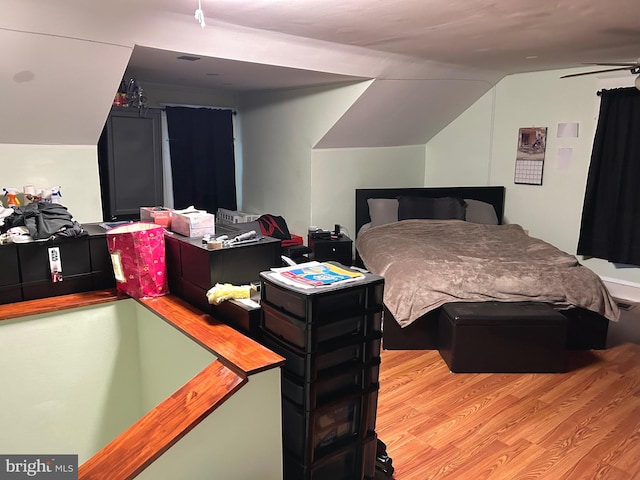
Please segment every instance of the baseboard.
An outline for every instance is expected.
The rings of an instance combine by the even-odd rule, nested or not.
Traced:
[[[600,277],[613,297],[617,300],[621,301],[621,303],[628,303],[633,304],[640,303],[640,284],[624,280],[607,277]]]

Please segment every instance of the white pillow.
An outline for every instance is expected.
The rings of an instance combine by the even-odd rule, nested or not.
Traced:
[[[369,208],[369,213],[371,220],[371,227],[397,222],[398,220],[398,207],[399,203],[397,199],[374,198],[370,198],[367,200]]]
[[[499,223],[495,209],[492,204],[472,199],[463,199],[467,203],[465,220],[472,223],[495,225],[498,225]]]

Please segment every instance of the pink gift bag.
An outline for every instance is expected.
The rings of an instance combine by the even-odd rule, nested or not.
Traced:
[[[111,255],[116,281],[117,290],[135,298],[160,296],[168,293],[168,285],[165,258],[164,228],[158,224],[150,223],[133,223],[120,226],[107,231],[108,248]]]

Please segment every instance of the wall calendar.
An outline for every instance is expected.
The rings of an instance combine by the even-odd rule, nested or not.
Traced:
[[[542,185],[543,169],[545,156],[547,129],[546,127],[525,127],[519,129],[519,134],[515,169],[514,184]]]

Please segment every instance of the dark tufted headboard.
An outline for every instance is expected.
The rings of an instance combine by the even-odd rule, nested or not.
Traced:
[[[370,198],[396,198],[400,196],[412,196],[432,198],[447,197],[456,197],[466,199],[473,199],[485,202],[494,205],[499,223],[503,222],[505,192],[505,187],[501,186],[471,186],[469,187],[426,187],[404,188],[390,188],[356,189],[356,203],[355,234],[357,234],[362,226],[371,221],[369,215],[369,209],[367,201]]]

